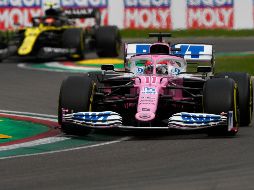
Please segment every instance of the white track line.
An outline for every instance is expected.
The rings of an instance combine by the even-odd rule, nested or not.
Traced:
[[[18,68],[30,70],[36,71],[40,71],[53,72],[68,73],[84,73],[84,71],[80,72],[76,71],[78,72],[71,72],[67,70],[61,70],[57,69],[55,70],[43,68],[36,68],[28,67],[24,64],[22,63],[21,65],[21,63],[17,65]]]
[[[31,117],[35,116],[45,118],[57,118],[57,116],[55,115],[43,114],[37,113],[27,112],[17,111],[5,110],[1,110],[0,108],[0,113],[7,114],[9,114],[21,116],[31,116]]]
[[[98,147],[117,143],[131,139],[131,137],[125,137],[116,140],[92,145],[80,147],[66,149],[54,151],[45,152],[41,153],[29,154],[25,155],[9,156],[0,158],[0,160],[15,158],[29,157],[34,156],[41,155],[45,155],[70,151],[81,150],[85,149]],[[71,138],[65,137],[48,137],[50,138],[45,138],[37,140],[31,142],[23,143],[15,145],[11,145],[4,147],[0,147],[0,151],[9,150],[20,148],[30,147],[39,145],[52,143],[70,139]],[[56,121],[57,116],[53,115],[35,113],[27,112],[16,111],[4,110],[0,110],[0,113],[11,115],[26,117],[41,119],[53,121]]]
[[[36,146],[48,144],[54,143],[66,140],[67,140],[71,139],[67,137],[48,137],[44,138],[36,140],[23,143],[21,143],[0,147],[0,151],[15,150],[13,149],[24,148]]]
[[[66,69],[59,69],[53,68],[55,69],[51,68],[37,68],[29,67],[25,64],[23,63],[21,63],[17,65],[19,68],[24,69],[31,70],[40,71],[53,72],[68,73],[81,73],[88,72],[96,70],[95,69],[77,70],[79,69],[74,70],[68,69],[70,70]]]
[[[119,143],[123,141],[129,140],[132,137],[123,137],[125,138],[121,138],[117,140],[107,142],[103,143],[96,144],[88,146],[79,147],[67,149],[62,150],[52,151],[41,153],[30,154],[24,155],[12,156],[4,157],[0,158],[0,160],[10,159],[14,158],[18,158],[29,157],[43,155],[48,155],[58,153],[66,152],[71,151],[82,150],[98,147],[112,144]]]

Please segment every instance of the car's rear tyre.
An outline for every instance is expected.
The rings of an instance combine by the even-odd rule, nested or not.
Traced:
[[[203,103],[204,113],[217,114],[221,114],[222,112],[227,113],[230,111],[233,111],[233,124],[236,129],[237,129],[238,125],[239,116],[238,101],[238,91],[236,83],[231,79],[218,78],[214,78],[214,79],[207,80],[204,86],[203,93]],[[208,134],[211,135],[221,135],[232,136],[236,134],[238,130],[233,129],[235,130],[228,131],[228,130],[227,126],[219,126],[217,127],[212,127],[208,129]]]
[[[231,78],[237,83],[238,87],[239,95],[239,99],[240,119],[240,125],[243,126],[248,126],[250,123],[252,118],[253,106],[253,91],[252,82],[250,77],[249,74],[245,73],[237,72],[225,72],[217,74],[216,73],[216,77],[229,78]]]
[[[74,48],[78,50],[74,53],[70,53],[67,57],[69,59],[74,60],[72,61],[80,60],[84,59],[84,40],[85,42],[84,37],[85,37],[82,29],[78,28],[70,28],[72,29],[67,29],[63,32],[62,39],[62,44],[64,48],[74,49]]]
[[[75,112],[82,112],[91,111],[92,107],[93,95],[95,88],[95,84],[92,80],[91,78],[86,75],[84,76],[72,76],[64,80],[61,86],[59,98],[58,115],[58,123],[60,124],[63,131],[68,134],[73,134],[84,135],[90,133],[91,129],[83,127],[78,125],[66,123],[62,121],[62,109],[63,109]]]
[[[121,38],[119,30],[116,26],[104,26],[98,28],[95,33],[96,47],[96,51],[98,56],[101,57],[115,57],[119,56],[120,52],[121,44]]]

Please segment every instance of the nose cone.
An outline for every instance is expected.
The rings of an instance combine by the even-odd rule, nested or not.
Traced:
[[[144,111],[146,112],[141,111],[141,112],[136,113],[135,118],[139,121],[147,122],[151,121],[155,118],[155,114],[154,113],[149,111]]]

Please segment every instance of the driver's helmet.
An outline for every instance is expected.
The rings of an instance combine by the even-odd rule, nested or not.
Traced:
[[[44,25],[50,26],[54,25],[55,21],[55,19],[51,17],[47,18],[44,20]]]
[[[51,16],[58,17],[62,15],[63,13],[63,9],[59,8],[50,8],[46,10],[45,11],[45,15],[47,16]]]
[[[147,60],[145,64],[144,73],[147,74],[153,74],[153,65],[151,61],[149,60]]]
[[[168,73],[168,68],[167,64],[157,64],[156,67],[156,74],[160,74],[167,75]]]

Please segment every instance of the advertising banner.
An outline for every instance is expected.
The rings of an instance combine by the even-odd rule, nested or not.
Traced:
[[[170,11],[171,4],[171,0],[124,0],[124,28],[138,29],[147,28],[167,29],[171,29],[171,9]]]
[[[5,30],[12,29],[18,26],[29,26],[31,23],[31,18],[34,17],[39,16],[42,14],[41,5],[41,0],[0,0],[0,30]]]
[[[221,28],[228,29],[232,29],[234,25],[234,0],[187,0],[187,25],[188,29],[206,29],[204,28],[211,29]]]
[[[45,7],[44,2],[52,2],[45,0],[0,0],[0,30],[9,30],[14,29],[18,27],[24,27],[31,26],[31,21],[32,17],[43,16]],[[58,4],[57,6],[65,9],[68,8],[75,8],[79,9],[86,8],[88,9],[97,8],[101,11],[101,19],[102,25],[108,25],[108,9],[107,11],[108,4],[108,0],[54,0]],[[94,24],[94,19],[77,19],[76,24],[79,26],[90,26]]]

